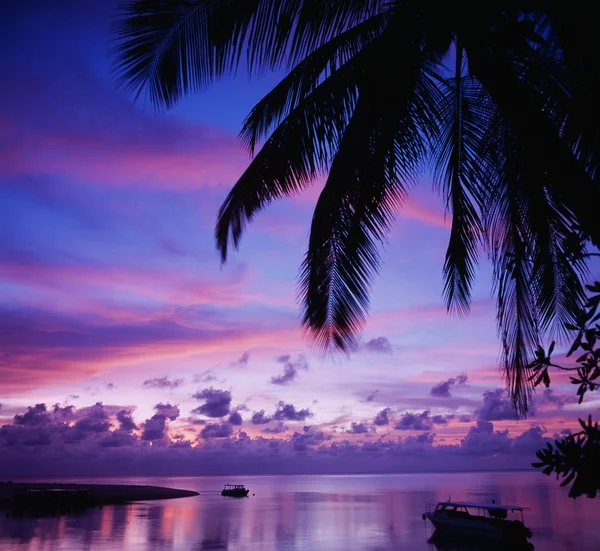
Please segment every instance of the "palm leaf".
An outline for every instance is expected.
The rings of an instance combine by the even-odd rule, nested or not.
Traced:
[[[296,104],[274,131],[229,193],[219,210],[215,233],[216,240],[222,261],[226,260],[230,244],[237,248],[246,225],[258,211],[275,198],[294,194],[313,182],[315,178],[329,168],[331,151],[335,149],[353,112],[357,94],[355,72],[362,56],[359,55],[347,62],[331,75],[321,82]],[[278,105],[274,94],[267,101],[275,113],[282,113],[288,101],[288,93],[281,93]],[[266,118],[272,119],[269,113]]]
[[[485,200],[486,171],[489,165],[486,159],[489,141],[487,120],[489,111],[487,98],[475,80],[462,76],[462,49],[458,47],[455,78],[449,79],[440,79],[440,86],[444,95],[440,110],[441,116],[437,139],[433,146],[434,181],[443,191],[448,208],[452,215],[452,227],[444,265],[444,293],[447,307],[463,314],[468,313],[471,294],[471,286],[475,276],[474,270],[478,253],[478,244],[481,240],[483,229],[480,217],[480,211]]]
[[[361,84],[356,108],[336,152],[327,181],[317,203],[312,222],[308,250],[299,275],[299,294],[303,303],[303,324],[313,339],[322,350],[334,348],[347,352],[355,347],[357,335],[364,322],[369,304],[369,292],[373,277],[381,265],[377,245],[384,239],[395,214],[405,196],[407,187],[416,178],[427,149],[426,137],[431,131],[431,124],[437,117],[432,111],[437,104],[436,90],[420,59],[423,54],[417,50],[407,50],[403,56],[402,79],[397,79],[382,72],[368,72],[376,67],[378,57],[394,29],[390,23],[389,34],[374,46]]]
[[[361,52],[381,34],[387,21],[386,15],[377,15],[334,37],[314,50],[303,59],[260,101],[254,107],[244,122],[240,135],[243,141],[253,154],[258,141],[290,114],[322,81],[327,79],[352,58]]]

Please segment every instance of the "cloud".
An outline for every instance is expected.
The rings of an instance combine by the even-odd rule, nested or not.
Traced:
[[[374,390],[363,400],[361,400],[362,403],[373,402],[376,396],[380,391],[378,390]]]
[[[381,336],[372,339],[366,342],[363,346],[364,349],[368,351],[373,352],[385,354],[391,354],[393,350],[390,342],[385,336]]]
[[[570,401],[577,401],[577,398],[571,395],[567,396],[558,394],[551,388],[545,388],[541,394],[535,394],[533,401],[537,407],[549,407],[557,409],[561,409]]]
[[[261,430],[261,432],[271,434],[280,434],[285,432],[289,429],[288,428],[283,422],[284,421],[278,421],[274,426],[270,427],[266,427]]]
[[[165,415],[165,417],[172,421],[176,420],[179,417],[180,413],[179,407],[175,405],[159,403],[154,406],[154,409],[160,414]]]
[[[119,423],[120,430],[125,432],[130,433],[138,428],[136,424],[133,420],[131,410],[121,410],[117,412],[116,417]]]
[[[451,387],[456,384],[461,385],[466,384],[468,380],[468,376],[463,373],[454,378],[450,378],[435,385],[430,391],[430,395],[436,397],[449,398],[452,396],[450,392]]]
[[[446,417],[442,415],[435,415],[431,417],[431,420],[432,424],[437,425],[442,425],[444,426],[448,424],[448,417]]]
[[[49,423],[51,421],[46,409],[46,404],[40,403],[33,406],[29,406],[24,414],[14,416],[14,424],[20,426],[37,426]]]
[[[404,430],[427,431],[432,430],[432,423],[429,411],[425,411],[420,414],[406,413],[402,416],[395,426],[395,430]]]
[[[250,352],[246,350],[237,361],[231,363],[230,365],[233,367],[237,366],[238,367],[242,367],[247,365],[249,361],[250,357]]]
[[[389,415],[391,411],[391,409],[390,408],[386,408],[377,413],[377,414],[373,422],[375,426],[385,426],[389,424]]]
[[[171,380],[170,381],[167,375],[165,377],[149,379],[143,382],[143,386],[149,388],[170,389],[174,389],[179,387],[183,384],[184,380],[183,378]]]
[[[437,415],[431,416],[430,411],[426,410],[419,414],[407,412],[402,416],[395,426],[396,431],[397,430],[431,431],[434,425],[447,425],[449,420],[454,418],[454,415]]]
[[[208,369],[203,372],[199,374],[195,374],[193,377],[192,382],[196,384],[201,383],[207,383],[214,382],[218,380],[218,378],[212,369]]]
[[[232,397],[230,391],[219,390],[212,387],[196,392],[192,397],[197,400],[205,400],[204,404],[192,410],[192,413],[204,415],[213,418],[219,418],[228,415],[230,411]]]
[[[492,423],[488,421],[478,420],[477,425],[470,428],[465,438],[461,440],[461,449],[472,454],[481,455],[487,455],[499,453],[510,453],[512,447],[512,443],[507,430],[501,431],[495,431]]]
[[[233,431],[233,425],[229,423],[221,423],[217,424],[208,424],[201,430],[200,434],[201,438],[205,439],[220,438],[226,438],[232,435]]]
[[[294,362],[289,355],[282,355],[277,358],[277,362],[284,364],[284,371],[282,375],[271,377],[270,382],[275,385],[285,385],[292,382],[297,378],[299,370],[308,370],[308,364],[305,357],[301,354]]]
[[[259,410],[261,411],[254,412],[251,418],[251,423],[255,425],[268,424],[271,420],[271,419],[267,414],[266,416],[265,410]]]
[[[243,421],[241,414],[237,411],[233,411],[235,412],[232,412],[228,420],[228,421],[231,425],[240,426],[242,425]]]
[[[70,54],[65,52],[54,60],[56,71],[59,67],[63,70],[62,81],[70,83],[67,88],[56,83],[51,69],[39,68],[28,71],[14,69],[9,72],[11,85],[4,88],[0,103],[4,124],[9,129],[0,154],[0,176],[41,175],[55,174],[82,182],[92,182],[100,186],[182,189],[195,189],[211,186],[231,185],[243,171],[248,161],[234,134],[205,125],[195,124],[171,115],[158,117],[139,109],[119,94],[106,82],[100,81],[91,70],[77,63],[72,68],[59,61]],[[24,45],[14,47],[23,52]],[[19,131],[10,131],[15,126]]]
[[[507,391],[504,389],[500,388],[492,391],[487,391],[483,393],[483,405],[476,412],[478,420],[485,421],[515,420],[517,418]],[[530,412],[532,415],[536,412],[533,402],[530,408]]]
[[[143,432],[140,438],[145,441],[169,441],[167,426],[168,425],[167,421],[175,421],[179,416],[179,408],[170,404],[165,404],[160,403],[154,406],[157,413],[142,424]]]
[[[350,427],[344,432],[351,434],[366,434],[371,433],[375,431],[375,427],[374,427],[369,424],[365,422],[352,422]]]
[[[295,406],[291,404],[286,404],[280,400],[272,417],[273,420],[280,421],[286,420],[291,421],[303,421],[308,418],[313,416],[313,413],[308,409],[296,410]]]
[[[76,418],[75,413],[75,406],[71,405],[66,406],[62,407],[58,404],[54,404],[53,409],[52,407],[52,412],[55,416],[65,420],[73,420]]]
[[[157,404],[156,414],[141,424],[142,432],[138,436],[132,431],[130,410],[119,406],[107,406],[97,403],[92,406],[68,413],[79,420],[73,425],[62,416],[62,410],[55,413],[39,403],[16,415],[13,423],[0,427],[0,470],[7,476],[89,476],[93,474],[110,476],[178,474],[182,475],[294,473],[413,472],[428,470],[443,470],[527,468],[534,458],[534,452],[548,441],[543,427],[535,426],[512,437],[507,430],[495,430],[492,422],[480,420],[457,445],[441,445],[431,431],[404,438],[367,439],[357,442],[342,439],[344,434],[328,432],[316,426],[305,426],[288,437],[277,437],[284,434],[284,421],[279,421],[267,431],[269,438],[258,436],[251,438],[228,422],[204,424],[197,440],[187,440],[185,435],[175,430],[169,437],[169,412],[173,418],[176,413],[169,404]],[[356,435],[369,434],[367,425],[355,422],[348,431]],[[121,427],[114,429],[114,422],[119,420]],[[113,428],[107,428],[105,423],[113,423]],[[429,415],[432,426],[434,416]]]

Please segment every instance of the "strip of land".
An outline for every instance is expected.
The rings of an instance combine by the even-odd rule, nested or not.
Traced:
[[[0,482],[0,508],[10,508],[15,494],[33,490],[87,490],[96,505],[108,505],[121,504],[139,501],[170,499],[196,496],[200,494],[194,491],[174,489],[156,486],[98,484],[44,483]]]

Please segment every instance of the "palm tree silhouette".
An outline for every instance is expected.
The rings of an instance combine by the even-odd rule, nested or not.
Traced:
[[[444,266],[444,295],[448,309],[463,314],[468,312],[475,266],[482,251],[493,260],[498,326],[503,345],[505,374],[517,412],[526,413],[531,390],[529,362],[538,343],[547,332],[556,335],[586,301],[581,282],[588,272],[582,252],[589,245],[600,246],[600,224],[597,219],[600,192],[596,172],[599,145],[597,96],[600,61],[589,44],[594,31],[585,11],[570,4],[537,1],[441,2],[398,0],[129,0],[123,4],[116,22],[115,71],[122,88],[136,97],[145,92],[156,106],[170,108],[184,95],[205,88],[218,78],[244,67],[249,73],[287,68],[286,76],[252,110],[242,126],[241,139],[254,156],[219,210],[215,236],[223,263],[256,213],[274,199],[298,193],[324,174],[327,180],[315,207],[307,252],[299,273],[299,292],[303,305],[303,325],[321,349],[353,350],[367,315],[371,282],[380,265],[379,247],[412,185],[429,170],[453,219]]]

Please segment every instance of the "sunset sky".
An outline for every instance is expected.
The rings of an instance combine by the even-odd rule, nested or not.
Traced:
[[[310,219],[319,186],[291,200],[280,201],[259,215],[243,239],[240,250],[222,268],[212,238],[217,208],[250,159],[236,138],[244,116],[281,75],[268,74],[250,82],[245,75],[225,79],[166,113],[120,95],[110,72],[110,23],[115,4],[108,0],[4,1],[0,3],[1,66],[0,113],[0,426],[0,474],[71,474],[265,472],[328,472],[527,467],[545,439],[577,426],[576,418],[599,409],[599,398],[577,405],[573,386],[558,376],[549,391],[538,391],[528,420],[515,421],[502,383],[489,264],[481,263],[471,313],[465,320],[447,315],[442,299],[442,265],[449,232],[443,204],[426,178],[401,211],[383,252],[384,267],[373,288],[371,313],[359,349],[348,358],[323,359],[302,334],[294,281],[307,244]]]

